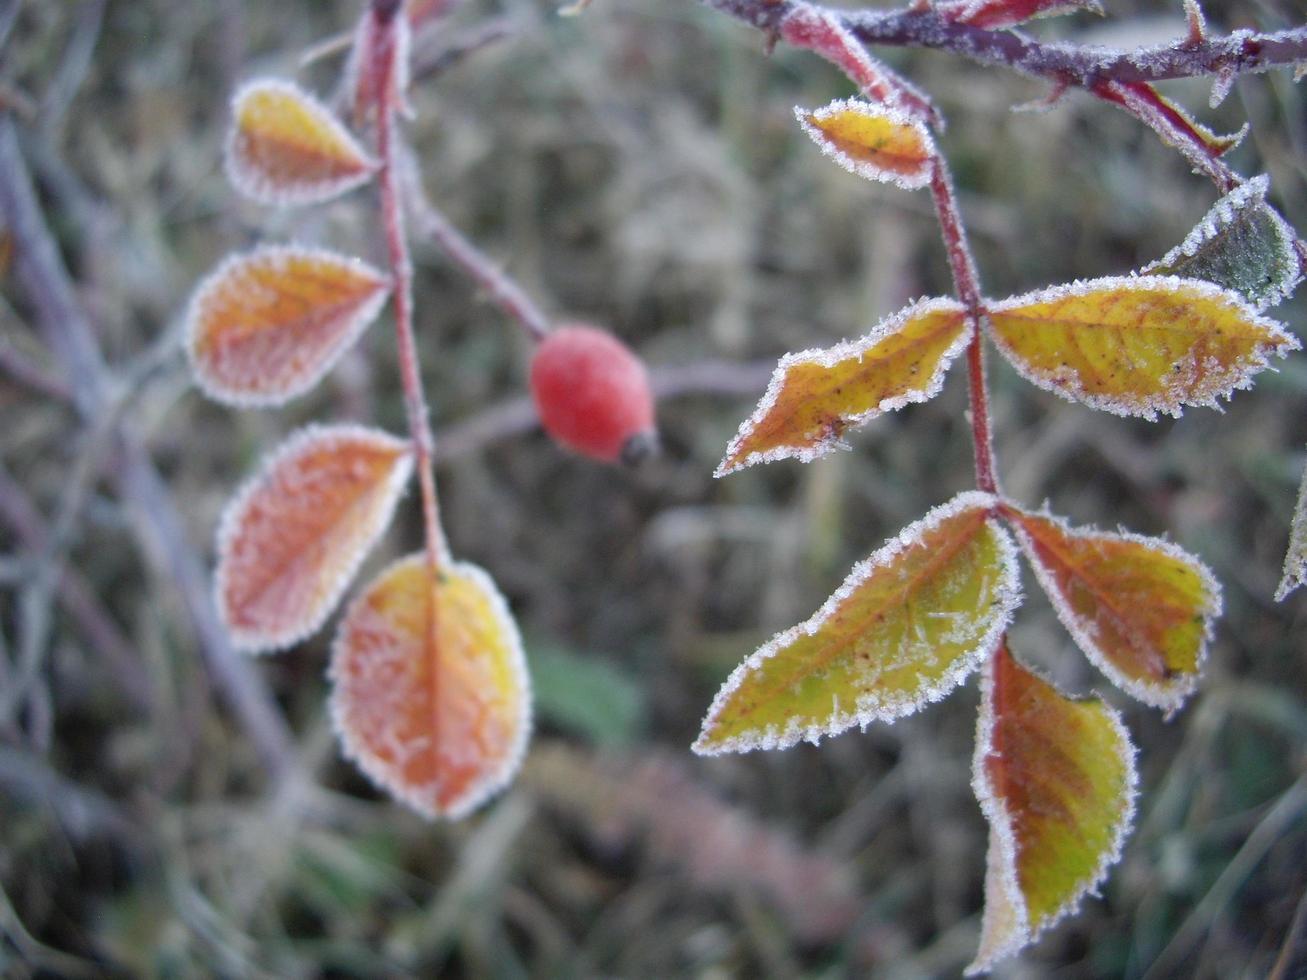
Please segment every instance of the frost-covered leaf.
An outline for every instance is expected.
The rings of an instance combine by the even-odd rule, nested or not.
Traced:
[[[969,337],[964,306],[950,299],[937,299],[916,303],[878,325],[868,336],[823,350],[809,350],[783,356],[757,409],[742,425],[716,472],[718,477],[752,464],[790,457],[807,461],[828,453],[841,444],[841,435],[848,429],[888,411],[935,397],[948,367],[966,345]]]
[[[1013,26],[1035,18],[1071,13],[1081,9],[1100,15],[1104,13],[1100,0],[938,0],[932,6],[933,10],[948,20],[990,30],[995,30]]]
[[[1289,544],[1285,559],[1282,578],[1275,595],[1276,601],[1282,601],[1294,590],[1307,582],[1307,472],[1305,472],[1300,487],[1291,528]]]
[[[858,100],[837,100],[813,112],[796,107],[795,114],[805,131],[823,151],[842,167],[867,179],[894,183],[906,189],[916,189],[927,185],[931,180],[936,152],[933,142],[924,125],[903,110],[884,106],[874,106]]]
[[[1091,661],[1122,689],[1148,704],[1174,711],[1197,686],[1213,624],[1221,609],[1220,587],[1208,569],[1195,557],[1161,539],[1072,528],[1052,516],[1007,509],[1018,539],[1062,622]]]
[[[340,626],[331,664],[333,718],[347,754],[380,786],[427,817],[460,818],[510,782],[519,767],[531,726],[530,682],[516,624],[491,578],[478,567],[464,563],[445,564],[433,579],[422,553],[404,558],[384,571],[351,605]]]
[[[1264,174],[1251,179],[1220,199],[1183,241],[1159,260],[1145,267],[1142,273],[1180,276],[1207,281],[1240,294],[1257,311],[1276,304],[1290,295],[1302,276],[1293,230],[1265,200],[1270,181]]]
[[[267,461],[262,471],[237,494],[224,514],[218,531],[217,606],[236,647],[254,652],[288,647],[316,631],[335,606],[367,552],[386,528],[412,469],[410,444],[380,431],[353,425],[308,426],[290,437]]]
[[[263,78],[244,85],[233,97],[232,124],[226,146],[228,176],[236,189],[257,202],[273,205],[296,205],[328,200],[369,180],[378,166],[343,125],[318,100],[291,82]]]
[[[987,318],[994,341],[1022,375],[1039,386],[1098,409],[1152,419],[1160,412],[1178,416],[1183,406],[1216,405],[1216,399],[1250,385],[1252,376],[1267,366],[1270,354],[1283,356],[1301,345],[1277,323],[1261,317],[1235,294],[1203,281],[1159,276],[1134,276],[1085,281],[1034,292],[989,305]]]
[[[208,396],[229,404],[244,406],[277,405],[307,390],[315,384],[375,318],[389,295],[389,280],[361,261],[321,250],[290,246],[265,246],[243,255],[230,257],[198,286],[187,315],[185,342],[197,381]]]
[[[997,500],[986,494],[969,491],[929,513],[852,570],[842,585],[809,620],[780,634],[749,657],[728,678],[710,708],[693,750],[701,754],[785,748],[803,739],[815,741],[857,725],[904,716],[950,692],[990,653],[1020,599],[1015,547],[1005,530],[990,517]]]
[[[1119,859],[1121,845],[1131,826],[1136,779],[1133,747],[1117,713],[1097,698],[1073,700],[1021,665],[1002,644],[983,674],[982,699],[973,772],[973,788],[991,827],[980,948],[967,974],[989,971],[995,962],[1013,954],[1078,905],[1080,898],[1103,880],[1109,867]]]
[[[1202,146],[1212,157],[1220,157],[1238,146],[1248,131],[1247,125],[1237,132],[1230,134],[1219,134],[1194,119],[1184,107],[1162,95],[1152,84],[1144,82],[1120,82],[1115,84],[1125,95],[1125,103],[1142,102],[1150,106],[1168,126],[1172,131],[1169,135],[1166,128],[1155,130],[1168,142],[1179,145],[1177,137]]]

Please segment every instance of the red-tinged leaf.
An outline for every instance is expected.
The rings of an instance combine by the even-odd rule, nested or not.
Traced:
[[[993,30],[1014,26],[1035,18],[1071,13],[1082,9],[1102,16],[1104,10],[1100,0],[945,0],[933,4],[932,9],[948,20],[981,28]]]
[[[1174,712],[1197,686],[1213,624],[1221,609],[1220,587],[1210,572],[1197,558],[1161,539],[1072,528],[1050,515],[1029,513],[1010,508],[1006,510],[1019,540],[1060,620],[1092,662],[1122,689],[1148,704]]]
[[[208,396],[234,406],[278,405],[312,387],[372,322],[387,299],[390,286],[385,276],[358,260],[320,250],[285,246],[266,246],[244,255],[231,257],[199,285],[190,306],[185,331],[186,344],[197,382]]]
[[[721,476],[750,465],[790,457],[808,462],[842,445],[842,433],[881,414],[936,396],[949,366],[969,340],[964,306],[950,299],[937,299],[916,303],[878,325],[867,337],[823,350],[810,350],[783,356],[757,409],[743,424],[714,475]]]
[[[803,739],[814,742],[852,727],[904,716],[952,691],[992,650],[1020,600],[1015,548],[1009,536],[989,515],[997,502],[992,496],[970,491],[932,511],[853,569],[844,583],[811,619],[778,635],[743,662],[723,685],[709,710],[693,750],[701,754],[786,748]]]
[[[805,131],[830,158],[849,171],[870,180],[894,183],[906,189],[916,189],[930,184],[936,153],[933,141],[924,125],[903,110],[886,106],[875,106],[856,100],[837,100],[814,112],[796,108],[796,116]]]
[[[291,82],[265,79],[249,82],[234,95],[232,110],[233,121],[225,149],[229,178],[238,191],[258,202],[273,205],[296,205],[328,200],[370,180],[378,165],[325,106]]]
[[[1109,867],[1119,859],[1121,847],[1132,821],[1136,779],[1133,747],[1117,713],[1097,698],[1073,700],[1016,661],[1002,644],[984,674],[972,787],[991,826],[980,949],[967,974],[987,972],[994,963],[1017,952],[1078,905],[1080,898],[1103,880]]]
[[[254,652],[289,647],[316,631],[335,606],[367,552],[385,530],[412,469],[410,445],[383,432],[352,425],[307,427],[291,437],[270,457],[261,472],[237,494],[223,516],[218,535],[217,606],[237,648]]]
[[[1153,85],[1145,82],[1127,82],[1123,83],[1112,83],[1121,96],[1119,100],[1128,105],[1143,105],[1149,107],[1164,125],[1154,129],[1169,143],[1183,149],[1183,144],[1187,143],[1201,147],[1210,156],[1215,158],[1222,156],[1239,145],[1248,132],[1247,124],[1234,134],[1218,134],[1195,120],[1183,107],[1162,95]]]
[[[1288,548],[1284,563],[1282,578],[1275,594],[1275,601],[1283,601],[1294,590],[1307,582],[1307,472],[1305,472],[1300,487],[1293,517]]]
[[[1265,368],[1271,355],[1283,356],[1301,345],[1278,324],[1260,316],[1236,294],[1202,281],[1158,276],[1134,276],[1086,281],[1039,291],[990,304],[987,318],[992,336],[1002,352],[1026,379],[1071,400],[1113,413],[1155,419],[1160,412],[1178,416],[1183,406],[1215,406],[1217,397],[1229,397],[1235,389],[1249,387],[1253,375]]]
[[[444,565],[434,580],[421,554],[403,559],[384,572],[354,601],[340,627],[331,666],[333,716],[346,753],[379,785],[427,817],[461,818],[507,784],[520,765],[531,725],[529,678],[516,625],[491,579],[478,567],[461,563]]]

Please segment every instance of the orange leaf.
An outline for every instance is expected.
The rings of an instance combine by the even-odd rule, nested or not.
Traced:
[[[858,100],[837,100],[814,112],[796,108],[795,114],[805,131],[829,157],[850,172],[871,180],[894,183],[906,189],[925,187],[931,179],[936,151],[932,140],[924,125],[902,110],[885,106],[874,106]]]
[[[331,663],[333,716],[346,753],[380,786],[428,817],[460,818],[507,784],[520,765],[530,728],[529,679],[516,625],[491,579],[480,568],[462,563],[443,566],[434,582],[421,553],[401,560],[385,571],[354,601],[341,624]]]
[[[410,445],[383,432],[352,425],[307,427],[291,437],[269,458],[261,472],[237,494],[223,516],[218,534],[217,605],[238,649],[262,651],[290,646],[317,630],[335,606],[363,558],[386,527],[412,468]]]
[[[852,570],[843,584],[809,620],[780,634],[750,656],[733,672],[714,699],[693,750],[701,754],[787,748],[802,739],[812,741],[878,720],[889,721],[912,713],[956,687],[992,650],[1020,600],[1018,571],[1012,539],[989,515],[996,502],[990,495],[970,491],[935,509]]]
[[[235,94],[232,107],[233,124],[226,145],[228,176],[236,189],[257,202],[274,205],[304,204],[328,200],[369,180],[379,166],[326,107],[292,82],[263,79],[248,83]]]
[[[187,349],[199,386],[212,398],[235,406],[278,405],[312,387],[370,324],[386,301],[390,282],[378,272],[360,261],[321,250],[283,246],[266,246],[244,255],[230,257],[198,287],[189,309],[185,331]]]
[[[1262,318],[1237,295],[1206,282],[1162,276],[1133,276],[1093,280],[1042,290],[989,305],[987,321],[996,344],[1024,377],[1041,387],[1101,410],[1153,419],[1161,412],[1178,416],[1184,405],[1216,405],[1217,396],[1229,397],[1236,388],[1249,387],[1253,375],[1267,366],[1270,354],[1284,355],[1300,345],[1274,321]]]
[[[1059,617],[1085,654],[1118,686],[1150,705],[1174,711],[1197,686],[1213,621],[1221,612],[1220,587],[1202,562],[1167,541],[1133,535],[1073,529],[1051,516],[1032,514],[1009,508],[1005,512],[1014,524],[1020,542]]]
[[[810,350],[783,356],[755,413],[742,425],[715,474],[719,477],[752,464],[792,457],[808,462],[840,446],[842,433],[888,411],[935,397],[942,385],[944,373],[969,340],[964,307],[953,300],[937,299],[916,303],[883,322],[862,339],[823,350]]]
[[[1001,644],[983,676],[981,709],[974,763],[973,788],[991,826],[980,949],[967,974],[989,971],[995,962],[1013,954],[1077,906],[1082,896],[1102,881],[1111,865],[1116,862],[1132,821],[1136,779],[1133,747],[1117,713],[1098,699],[1073,700],[1018,663]]]

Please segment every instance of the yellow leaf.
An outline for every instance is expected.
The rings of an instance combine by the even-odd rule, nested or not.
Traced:
[[[262,472],[238,493],[223,516],[218,535],[217,606],[237,648],[258,651],[289,647],[317,630],[333,609],[369,549],[385,529],[412,468],[410,445],[385,433],[352,425],[307,427],[291,437],[269,458]]]
[[[934,397],[942,385],[944,373],[969,340],[964,306],[952,300],[938,299],[916,303],[882,323],[865,338],[823,350],[810,350],[783,356],[754,415],[744,422],[714,475],[721,476],[755,463],[791,457],[809,461],[840,446],[843,432],[883,413]]]
[[[935,509],[854,569],[840,588],[809,621],[781,633],[742,663],[724,684],[710,708],[694,750],[701,754],[789,747],[803,738],[812,741],[876,720],[893,720],[940,698],[962,681],[993,648],[1020,599],[1014,544],[990,515],[997,501],[988,495],[970,491]]]
[[[983,972],[1029,943],[1077,905],[1082,896],[1098,884],[1118,857],[1132,820],[1136,778],[1133,747],[1117,714],[1099,699],[1073,700],[1018,663],[1002,644],[983,675],[981,708],[972,784],[991,827],[980,948],[967,974]]]
[[[189,308],[184,339],[197,382],[208,396],[228,404],[251,406],[280,404],[312,387],[373,320],[389,296],[389,281],[363,262],[321,250],[284,246],[265,246],[245,255],[231,257],[199,285]]]
[[[1088,657],[1118,686],[1150,705],[1174,711],[1197,686],[1213,622],[1221,610],[1220,588],[1208,569],[1194,557],[1166,541],[1134,535],[1072,529],[1053,517],[1007,509],[1020,541],[1060,619]]]
[[[1158,411],[1178,416],[1185,405],[1215,405],[1218,396],[1229,397],[1235,389],[1249,386],[1253,375],[1267,366],[1269,356],[1298,349],[1298,341],[1274,322],[1261,317],[1235,294],[1202,281],[1160,276],[1139,276],[1086,281],[1031,293],[989,305],[987,318],[992,336],[1003,353],[1027,380],[1069,399],[1117,414],[1156,418]]]
[[[274,205],[305,204],[327,200],[370,180],[378,165],[326,107],[293,83],[263,78],[247,84],[234,95],[232,110],[233,124],[225,147],[229,179],[239,191],[257,202]]]
[[[379,785],[427,817],[463,817],[508,783],[519,767],[531,726],[530,685],[518,631],[502,597],[485,571],[466,563],[446,564],[434,581],[421,553],[401,560],[382,573],[352,604],[340,626],[331,666],[333,717],[345,751]]]
[[[866,179],[894,183],[906,189],[917,189],[929,184],[933,173],[936,150],[928,132],[922,123],[901,110],[854,100],[837,100],[822,108],[812,111],[795,108],[796,116],[805,131],[823,151],[842,167]]]

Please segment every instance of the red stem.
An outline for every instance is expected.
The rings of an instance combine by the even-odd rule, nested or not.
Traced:
[[[371,59],[377,105],[377,152],[381,163],[380,192],[387,248],[393,284],[399,361],[409,426],[414,447],[421,492],[427,566],[434,578],[439,570],[444,547],[439,521],[433,468],[434,440],[422,386],[412,321],[412,265],[408,251],[401,198],[396,110],[399,45],[397,41],[398,19],[392,10],[387,17],[384,4],[375,4],[369,15],[377,20]]]
[[[931,190],[957,294],[967,308],[972,333],[968,353],[970,412],[977,487],[988,493],[998,493],[993,449],[980,321],[985,314],[978,276],[961,221],[949,172],[943,157],[937,155],[933,164]]]

